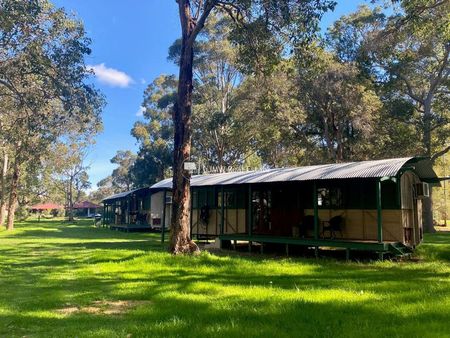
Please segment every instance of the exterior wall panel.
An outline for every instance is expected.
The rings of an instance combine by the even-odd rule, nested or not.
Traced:
[[[335,216],[342,216],[344,219],[344,225],[342,229],[342,239],[367,240],[377,240],[377,210],[357,210],[359,209],[343,210],[321,209],[319,211],[319,218],[321,222],[326,221]],[[382,210],[383,230],[383,239],[387,241],[398,241],[403,242],[402,214],[402,210]],[[313,209],[305,209],[305,215],[314,215]],[[338,231],[336,238],[341,239],[340,233]],[[308,235],[313,236],[312,231],[310,231]],[[320,231],[322,231],[322,224],[320,227]],[[330,234],[326,233],[327,237]]]

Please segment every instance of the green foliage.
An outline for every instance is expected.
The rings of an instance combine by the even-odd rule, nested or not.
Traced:
[[[30,214],[28,208],[24,206],[20,206],[20,207],[16,209],[15,214],[16,219],[17,219],[20,221],[24,221],[28,218]]]
[[[65,336],[90,337],[124,337],[128,335],[139,337],[197,337],[199,333],[206,337],[291,337],[293,333],[301,332],[303,336],[326,337],[364,336],[369,337],[401,337],[405,336],[444,337],[450,330],[449,316],[450,300],[448,277],[450,270],[450,232],[425,235],[425,243],[418,247],[418,261],[390,262],[352,262],[323,258],[319,259],[225,252],[207,253],[192,257],[177,257],[165,252],[157,234],[134,234],[117,232],[93,227],[91,221],[81,221],[71,226],[58,220],[34,220],[18,224],[14,232],[0,231],[0,251],[7,253],[0,262],[0,286],[3,291],[0,295],[0,336],[60,337]]]
[[[342,60],[356,62],[366,77],[373,79],[378,88],[378,93],[383,100],[390,116],[390,122],[409,124],[415,128],[416,136],[409,141],[420,143],[421,147],[415,151],[430,156],[446,149],[449,135],[439,132],[447,129],[450,119],[448,104],[450,102],[449,89],[450,35],[448,25],[450,5],[448,1],[433,2],[419,0],[399,1],[400,6],[392,16],[386,17],[377,8],[373,10],[362,6],[357,12],[342,18],[329,30],[328,43]],[[405,138],[410,136],[405,134]]]
[[[318,149],[323,148],[327,161],[339,162],[360,159],[369,159],[371,154],[370,145],[375,141],[374,136],[375,127],[378,121],[382,105],[370,82],[359,76],[359,70],[351,64],[334,60],[334,55],[317,48],[314,52],[313,64],[300,68],[298,76],[299,100],[304,108],[307,118],[294,126],[296,132],[303,135],[309,142],[313,142]]]
[[[233,18],[236,23],[232,27],[230,39],[238,48],[240,69],[247,74],[269,74],[285,56],[295,54],[301,54],[302,50],[315,38],[318,31],[318,25],[322,16],[326,11],[334,9],[336,2],[327,0],[317,1],[275,0],[271,1],[259,0],[246,0],[242,1],[225,1],[231,5],[218,6]]]
[[[130,174],[130,170],[134,164],[136,160],[136,155],[130,151],[117,151],[116,155],[111,159],[111,163],[119,165],[116,169],[114,169],[111,175],[112,181],[112,185],[116,191],[117,190],[126,191],[131,189],[133,185],[133,181]]]
[[[133,189],[137,184],[134,177],[132,175],[132,169],[136,162],[137,157],[132,151],[121,151],[119,150],[114,157],[110,160],[112,164],[117,164],[117,168],[113,170],[112,174],[101,180],[97,184],[97,189],[89,195],[89,200],[99,203],[105,198],[115,194]]]
[[[450,227],[450,180],[445,180],[447,181],[442,181],[439,187],[433,187],[433,219],[436,221],[437,225],[441,225],[446,224],[445,221],[446,219],[449,227]],[[450,177],[450,154],[446,154],[436,160],[434,168],[439,177]]]
[[[340,18],[329,27],[325,37],[326,44],[340,61],[347,62],[354,62],[364,70],[364,66],[368,66],[364,48],[368,37],[376,30],[383,29],[386,23],[386,16],[383,12],[382,8],[378,7],[372,9],[365,5],[361,5],[356,12],[345,15]]]
[[[53,174],[54,172],[52,185],[56,186],[64,195],[69,218],[72,221],[74,217],[74,213],[73,206],[75,202],[81,201],[84,196],[84,191],[90,188],[91,184],[87,173],[88,167],[85,162],[87,151],[87,144],[79,141],[72,140],[70,143],[57,143],[54,148],[54,156],[52,156]]]
[[[292,127],[294,121],[300,121],[305,118],[304,111],[298,99],[298,90],[296,84],[296,72],[294,62],[287,61],[278,65],[271,74],[263,77],[256,76],[252,77],[248,76],[243,83],[240,89],[242,97],[242,109],[244,114],[250,117],[254,123],[248,132],[253,134],[254,141],[250,143],[252,151],[257,153],[265,164],[272,166],[288,166],[297,164],[305,146],[302,140],[296,139]]]
[[[177,84],[175,76],[161,75],[152,82],[147,88],[144,93],[144,101],[142,106],[145,108],[144,113],[145,122],[139,121],[135,123],[131,132],[139,144],[139,150],[135,161],[131,169],[131,174],[135,187],[146,186],[164,178],[166,173],[172,162],[173,134],[173,128],[171,119]]]
[[[252,152],[251,145],[255,135],[255,123],[253,114],[249,114],[244,107],[248,94],[241,85],[242,75],[238,70],[238,64],[236,51],[228,40],[231,23],[229,18],[220,16],[211,16],[203,31],[195,53],[194,76],[195,86],[194,93],[193,124],[193,158],[197,160],[206,171],[210,170],[222,172],[230,168],[237,168],[243,164],[246,154]]]
[[[9,133],[8,142],[18,142],[24,136],[17,132],[18,123],[25,114],[29,114],[23,127],[44,139],[51,141],[62,133],[66,133],[70,127],[75,131],[88,133],[97,130],[100,123],[99,114],[104,101],[94,87],[84,83],[87,71],[84,62],[84,56],[90,54],[89,45],[90,41],[85,35],[82,24],[69,16],[61,9],[56,9],[47,1],[15,1],[5,0],[1,2],[2,12],[0,23],[0,43],[2,47],[0,72],[1,76],[0,89],[2,100],[13,106],[11,110],[2,109],[0,113],[14,122],[15,134]],[[2,132],[7,132],[10,125],[5,123]]]
[[[100,113],[104,103],[103,97],[93,86],[86,83],[89,73],[85,65],[85,56],[90,54],[90,41],[86,36],[82,23],[59,8],[55,7],[48,1],[1,0],[0,6],[0,147],[8,152],[11,164],[10,169],[10,208],[14,208],[18,193],[20,202],[37,196],[25,196],[31,189],[20,189],[29,183],[38,182],[40,177],[46,176],[44,162],[53,149],[54,144],[75,137],[89,139],[101,129]],[[38,186],[33,190],[40,190]]]
[[[111,175],[101,180],[97,183],[97,189],[89,194],[89,200],[95,203],[101,203],[101,201],[105,198],[117,193],[121,192],[123,191],[118,191],[113,187],[112,183],[112,179]]]

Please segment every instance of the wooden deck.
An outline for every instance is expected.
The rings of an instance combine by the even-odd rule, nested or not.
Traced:
[[[287,252],[289,245],[295,245],[311,247],[316,249],[328,247],[331,248],[342,248],[347,250],[347,256],[353,250],[367,251],[379,253],[381,258],[384,254],[389,253],[397,256],[409,254],[412,250],[399,242],[381,242],[366,240],[353,240],[331,239],[298,238],[290,237],[283,237],[263,235],[255,235],[237,234],[229,235],[226,234],[218,236],[221,241],[247,241],[249,244],[249,249],[250,251],[252,242],[262,243],[260,244],[269,243],[285,244]],[[264,248],[261,245],[261,250]]]
[[[360,240],[323,239],[305,238],[284,237],[264,235],[254,235],[250,236],[245,234],[227,235],[219,235],[219,239],[224,240],[237,240],[253,242],[268,243],[290,244],[317,247],[330,247],[349,248],[373,251],[383,251],[388,249],[389,243],[385,242],[380,243],[376,241]]]

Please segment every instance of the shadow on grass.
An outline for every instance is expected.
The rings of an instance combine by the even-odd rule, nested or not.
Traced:
[[[423,243],[416,249],[416,255],[422,259],[429,261],[441,261],[450,262],[450,232],[439,232],[431,234],[426,234]]]
[[[110,230],[109,228],[103,227],[95,227],[90,222],[82,221],[78,224],[62,223],[59,221],[53,220],[40,221],[42,222],[34,221],[23,223],[19,223],[16,227],[17,232],[7,233],[3,234],[9,238],[17,238],[21,239],[26,238],[43,238],[66,239],[75,239],[84,240],[104,238],[107,239],[144,239],[158,241],[160,240],[160,234],[154,233],[129,233]]]
[[[108,250],[128,250],[151,251],[164,251],[164,246],[158,242],[154,240],[142,239],[144,240],[138,240],[116,241],[112,242],[104,241],[100,242],[98,241],[93,242],[75,243],[66,243],[62,245],[64,247],[69,250],[74,249],[86,249],[93,250],[97,249]]]
[[[373,336],[439,336],[446,333],[449,326],[445,312],[439,306],[420,311],[412,311],[406,316],[381,306],[377,306],[379,299],[365,298],[343,301],[337,295],[328,299],[307,299],[293,296],[287,297],[279,293],[277,287],[270,287],[263,291],[250,288],[240,293],[232,290],[231,294],[211,293],[196,294],[192,292],[191,278],[180,279],[184,276],[178,275],[170,278],[162,276],[153,279],[152,287],[143,288],[145,292],[138,295],[139,299],[150,300],[149,304],[120,315],[93,314],[81,313],[53,318],[38,315],[25,311],[14,314],[0,314],[0,322],[9,323],[0,330],[0,334],[11,333],[25,335],[31,332],[44,336],[57,336],[63,327],[66,334],[81,336],[123,336],[130,334],[141,336],[186,337],[184,336],[229,337],[247,336],[252,337],[289,337],[299,334],[306,337]],[[136,293],[131,290],[118,294],[113,291],[120,289],[119,281],[84,278],[73,285],[71,281],[65,286],[69,290],[75,289],[83,291],[83,287],[92,284],[96,287],[90,289],[92,293],[82,292],[83,298],[73,298],[63,297],[57,301],[44,304],[40,302],[33,302],[27,305],[34,306],[34,310],[61,308],[61,302],[68,304],[89,304],[88,299],[96,295],[93,291],[101,290],[103,299],[135,299]],[[262,292],[259,297],[248,297],[246,293]],[[48,289],[42,288],[36,291],[44,293],[51,291],[51,285]],[[170,284],[177,284],[177,289],[170,288]],[[25,320],[28,328],[22,328]],[[227,289],[229,282],[222,285]],[[390,294],[395,292],[386,290]]]
[[[450,331],[448,317],[450,313],[448,284],[450,273],[447,262],[358,264],[326,259],[322,260],[241,254],[233,252],[221,252],[220,256],[205,253],[195,257],[175,257],[163,252],[163,247],[153,235],[117,233],[105,229],[49,224],[38,228],[34,225],[20,233],[5,236],[0,245],[0,289],[0,336],[33,336],[124,337],[130,334],[137,336],[183,337],[187,336],[224,337],[288,337],[300,335],[305,337],[374,336],[443,336]],[[145,300],[150,302],[118,315],[79,312],[63,315],[58,310],[75,306],[79,307],[88,306],[98,300]],[[436,242],[427,241],[423,246],[425,258],[431,262],[430,254],[438,247],[448,251],[450,238],[438,236]],[[65,239],[78,239],[69,243]]]
[[[450,231],[446,232],[438,232],[431,234],[425,234],[423,244],[445,244],[449,245],[450,243]]]

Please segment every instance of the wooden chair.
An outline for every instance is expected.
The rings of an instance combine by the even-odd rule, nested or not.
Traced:
[[[334,216],[328,221],[324,221],[323,223],[322,234],[322,238],[325,238],[325,232],[327,232],[328,231],[330,235],[330,239],[334,239],[336,236],[336,232],[339,232],[341,237],[343,237],[342,230],[344,223],[344,218],[341,216]]]

